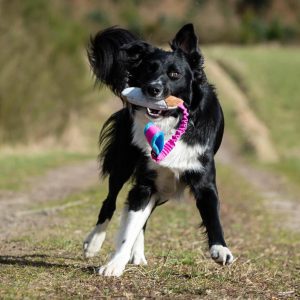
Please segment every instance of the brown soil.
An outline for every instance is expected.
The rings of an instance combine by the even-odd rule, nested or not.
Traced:
[[[216,157],[219,162],[230,167],[237,172],[252,185],[257,188],[259,194],[263,197],[266,208],[271,211],[283,217],[284,222],[278,222],[275,226],[279,226],[297,231],[300,231],[300,206],[299,199],[296,199],[289,190],[289,183],[282,177],[273,173],[262,170],[248,164],[235,149],[230,135],[226,134],[224,137],[222,145]]]
[[[271,139],[269,131],[265,124],[261,121],[248,105],[249,101],[247,97],[226,71],[215,61],[210,58],[207,62],[207,70],[209,74],[217,84],[218,90],[222,91],[222,94],[226,95],[226,98],[230,100],[232,108],[234,109],[236,121],[247,138],[249,142],[253,147],[257,155],[258,159],[264,162],[276,162],[279,158],[276,148]]]
[[[50,171],[45,175],[40,178],[36,179],[34,184],[26,190],[17,193],[13,192],[0,192],[0,228],[2,229],[0,232],[0,240],[8,239],[18,235],[18,232],[23,231],[32,227],[38,227],[39,224],[47,222],[47,218],[45,218],[45,214],[50,214],[54,209],[38,211],[38,210],[31,209],[34,205],[45,202],[50,202],[54,200],[64,199],[65,197],[83,190],[97,183],[98,177],[97,163],[96,159],[92,161],[82,162],[75,165],[61,167]],[[51,222],[53,222],[53,214]]]

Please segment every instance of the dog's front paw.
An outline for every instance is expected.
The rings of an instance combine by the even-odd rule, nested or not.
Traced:
[[[101,228],[97,227],[99,226],[98,224],[93,230],[86,238],[84,241],[83,246],[83,254],[85,258],[90,258],[95,256],[100,250],[103,243],[105,239],[106,233],[105,231],[101,231]]]
[[[99,275],[106,276],[114,276],[118,277],[122,275],[126,265],[129,259],[128,260],[127,256],[126,256],[119,255],[115,256],[105,265],[99,268],[98,273]]]
[[[231,252],[228,248],[221,245],[213,245],[210,249],[210,253],[213,260],[218,263],[223,265],[227,264],[228,265],[232,263],[234,258]]]

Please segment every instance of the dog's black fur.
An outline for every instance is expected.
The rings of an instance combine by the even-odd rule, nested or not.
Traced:
[[[189,187],[196,200],[196,204],[207,232],[209,247],[213,245],[221,245],[226,247],[218,211],[219,203],[216,182],[216,176],[214,156],[221,144],[224,126],[223,114],[213,86],[208,83],[204,70],[204,59],[198,47],[198,41],[192,24],[186,24],[177,34],[170,44],[172,51],[166,51],[156,48],[140,39],[128,31],[117,27],[109,28],[99,33],[92,39],[88,53],[90,63],[93,71],[98,81],[110,87],[115,94],[120,96],[123,89],[127,87],[140,87],[149,98],[163,98],[172,95],[184,100],[184,104],[189,112],[189,122],[187,130],[181,139],[186,145],[206,145],[206,151],[197,158],[203,167],[201,170],[185,170],[179,173],[179,181]],[[150,169],[148,164],[151,159],[137,144],[133,143],[133,134],[132,130],[135,114],[141,108],[125,103],[124,108],[112,115],[106,122],[100,134],[102,172],[104,176],[109,175],[109,193],[101,208],[97,224],[101,224],[112,217],[115,210],[117,196],[123,185],[131,178],[134,184],[128,196],[129,210],[136,211],[146,206],[150,198],[157,190],[155,179],[159,170]],[[180,110],[170,110],[162,114],[162,118],[180,118]]]

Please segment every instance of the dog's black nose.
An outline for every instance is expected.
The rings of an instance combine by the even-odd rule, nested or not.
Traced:
[[[155,83],[157,84],[152,84],[147,87],[147,92],[150,96],[155,97],[160,96],[162,94],[163,90],[163,86],[159,84]]]

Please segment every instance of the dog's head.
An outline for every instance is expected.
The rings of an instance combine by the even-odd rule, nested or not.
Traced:
[[[203,70],[203,58],[198,47],[198,41],[192,24],[187,24],[179,30],[172,42],[170,44],[172,51],[165,51],[155,47],[143,41],[135,41],[124,45],[120,48],[123,53],[122,57],[128,71],[129,78],[128,82],[128,86],[140,87],[145,95],[145,96],[154,101],[165,98],[172,95],[182,99],[187,107],[191,105],[193,83],[201,83],[205,78]],[[171,112],[148,110],[148,114],[153,118],[162,116]]]

